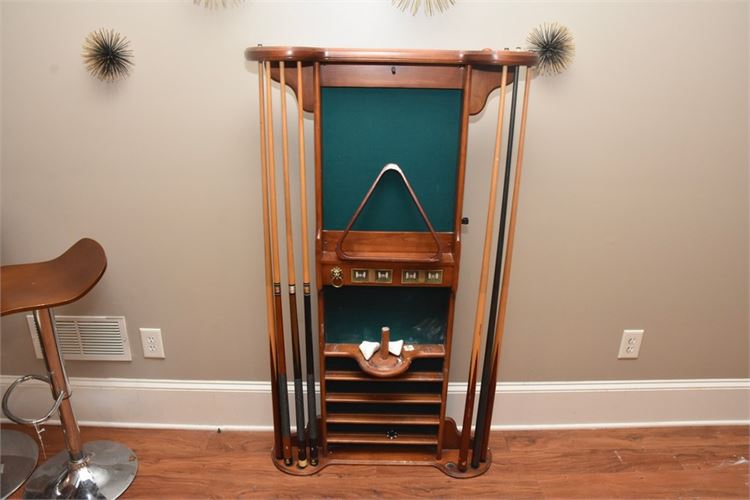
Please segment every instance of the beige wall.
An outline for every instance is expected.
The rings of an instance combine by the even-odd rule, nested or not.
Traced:
[[[68,362],[69,372],[75,376],[260,380],[268,377],[260,222],[256,74],[242,59],[243,48],[257,43],[365,47],[477,48],[520,45],[529,29],[545,20],[558,20],[573,29],[577,43],[576,61],[565,75],[534,81],[509,317],[500,373],[504,381],[748,377],[748,8],[745,2],[550,2],[487,2],[460,0],[448,13],[430,18],[405,16],[387,2],[247,2],[236,8],[209,12],[186,2],[2,2],[2,262],[6,264],[51,258],[84,234],[98,239],[107,250],[110,265],[102,281],[86,299],[59,312],[126,316],[135,355],[131,363]],[[473,221],[465,236],[463,275],[458,298],[452,380],[465,380],[486,203],[489,156],[497,97],[472,125],[465,213]],[[80,62],[80,45],[87,32],[111,26],[131,38],[137,66],[130,80],[106,86],[89,78]],[[2,374],[41,371],[21,316],[2,319]],[[167,360],[143,360],[137,328],[163,328]],[[623,328],[647,329],[639,361],[617,361],[616,353]]]

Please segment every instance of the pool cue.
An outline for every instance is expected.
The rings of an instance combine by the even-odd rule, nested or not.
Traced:
[[[509,287],[518,205],[525,140],[526,124],[532,69],[527,67],[518,144],[518,153],[516,163],[513,193],[510,212],[506,254],[501,287],[498,322],[497,321],[492,357],[492,371],[489,377],[488,390],[488,407],[492,409],[494,402],[495,390],[497,379],[497,370],[507,310]],[[489,437],[490,419],[487,419],[481,450],[480,461],[486,461]]]
[[[494,223],[500,154],[502,142],[502,132],[508,69],[508,65],[503,65],[501,81],[501,92],[493,158],[488,211],[485,232],[478,298],[475,318],[469,376],[462,428],[459,446],[458,469],[462,472],[466,470],[471,432],[472,416],[476,390],[477,366],[481,337],[482,321],[484,314],[488,276],[489,260],[492,243],[492,231]]]
[[[267,320],[270,351],[271,384],[273,422],[274,426],[273,434],[274,438],[274,455],[278,460],[283,458],[278,398],[275,330],[271,260],[270,233],[268,211],[267,157],[266,148],[264,82],[263,63],[258,62],[259,84],[260,132],[261,164],[263,232],[264,242],[264,253]]]
[[[307,467],[307,460],[305,430],[305,415],[299,337],[299,325],[296,294],[296,281],[294,255],[294,244],[292,230],[291,199],[289,173],[288,142],[288,135],[286,97],[285,64],[282,60],[279,64],[280,99],[281,103],[283,176],[284,182],[284,200],[286,241],[289,312],[291,327],[295,400],[295,413],[296,417],[298,454],[297,467],[302,468]]]
[[[318,435],[318,427],[316,402],[314,354],[311,309],[311,292],[309,268],[308,242],[307,238],[308,232],[306,187],[305,160],[304,122],[302,62],[298,60],[297,65],[298,126],[299,134],[300,197],[303,261],[303,289],[305,337],[308,413],[308,431],[310,451],[310,464],[314,466],[318,464],[318,451],[317,447]]]
[[[274,148],[271,82],[271,63],[266,61],[266,96],[268,131],[267,137],[268,141],[267,152],[269,169],[268,174],[270,197],[272,265],[273,294],[274,298],[275,326],[277,345],[277,376],[283,455],[285,464],[290,466],[293,462],[291,452],[291,439],[286,367],[281,293],[278,234]]]
[[[471,466],[476,469],[479,465],[481,445],[484,441],[484,436],[489,430],[487,423],[491,420],[491,409],[488,413],[488,402],[489,376],[492,371],[491,364],[492,358],[489,354],[493,351],[497,313],[497,307],[501,276],[503,251],[504,247],[507,212],[508,193],[509,193],[516,110],[519,80],[519,67],[515,65],[512,96],[511,101],[508,136],[500,216],[490,304],[485,351],[483,362],[482,377],[472,454]]]

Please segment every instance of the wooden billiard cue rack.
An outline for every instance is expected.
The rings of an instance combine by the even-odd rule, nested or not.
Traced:
[[[273,460],[278,469],[293,475],[310,475],[334,464],[428,465],[456,478],[474,477],[486,471],[492,462],[488,443],[499,357],[506,315],[532,67],[538,62],[533,51],[487,50],[476,51],[365,49],[336,49],[258,46],[246,49],[246,60],[258,62],[263,233],[264,237],[267,311],[274,425]],[[453,321],[460,266],[462,211],[469,118],[482,112],[491,92],[499,89],[500,95],[490,177],[488,181],[489,198],[473,331],[453,333]],[[453,335],[470,335],[472,347],[461,433],[445,412]],[[305,118],[313,114],[315,201],[315,283],[311,283],[306,185]],[[292,433],[287,379],[285,330],[291,339],[296,432]],[[293,235],[291,164],[299,167],[299,198],[301,234]],[[296,159],[290,151],[287,101],[289,92],[297,98]],[[296,242],[301,246],[304,325],[300,330],[294,250]],[[475,422],[474,415],[482,335],[486,331],[481,388]],[[277,176],[282,179],[284,238],[280,241]],[[381,341],[379,351],[367,358],[359,348],[360,341]],[[320,415],[317,410],[314,334],[317,330]],[[286,279],[289,303],[285,314],[282,310],[282,279]],[[274,122],[274,102],[280,103],[280,142]],[[304,334],[306,370],[303,378],[300,334]],[[313,325],[312,306],[313,285],[317,302],[317,322]],[[281,241],[286,248],[286,271],[282,278]],[[520,125],[515,124],[517,101],[521,100]],[[491,266],[493,241],[497,249]]]

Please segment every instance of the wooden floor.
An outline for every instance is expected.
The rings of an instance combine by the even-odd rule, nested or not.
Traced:
[[[485,475],[469,480],[451,479],[432,467],[332,466],[313,476],[303,478],[286,475],[276,470],[270,460],[271,433],[82,428],[84,441],[106,439],[121,441],[133,449],[140,460],[138,476],[123,498],[228,498],[247,497],[342,498],[346,497],[515,498],[749,498],[749,433],[747,427],[683,427],[677,428],[494,432],[491,441],[494,457],[493,465]],[[48,455],[61,449],[62,439],[59,427],[49,427],[44,434]]]

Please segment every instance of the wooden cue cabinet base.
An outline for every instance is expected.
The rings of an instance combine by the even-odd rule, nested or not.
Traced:
[[[446,418],[443,434],[444,447],[440,458],[436,458],[435,446],[410,445],[395,440],[391,442],[384,441],[379,444],[367,440],[360,446],[350,444],[339,446],[329,441],[328,454],[320,454],[318,466],[309,465],[301,469],[294,464],[286,466],[283,459],[276,459],[271,449],[271,457],[274,464],[281,472],[297,476],[308,476],[316,474],[330,466],[339,465],[431,466],[436,468],[448,476],[459,479],[476,477],[482,475],[490,468],[492,461],[492,452],[488,452],[486,461],[480,463],[476,469],[470,466],[462,473],[456,465],[458,457],[459,434],[454,419]],[[293,446],[292,456],[297,456],[297,447]],[[292,441],[296,442],[296,436],[292,435]]]

